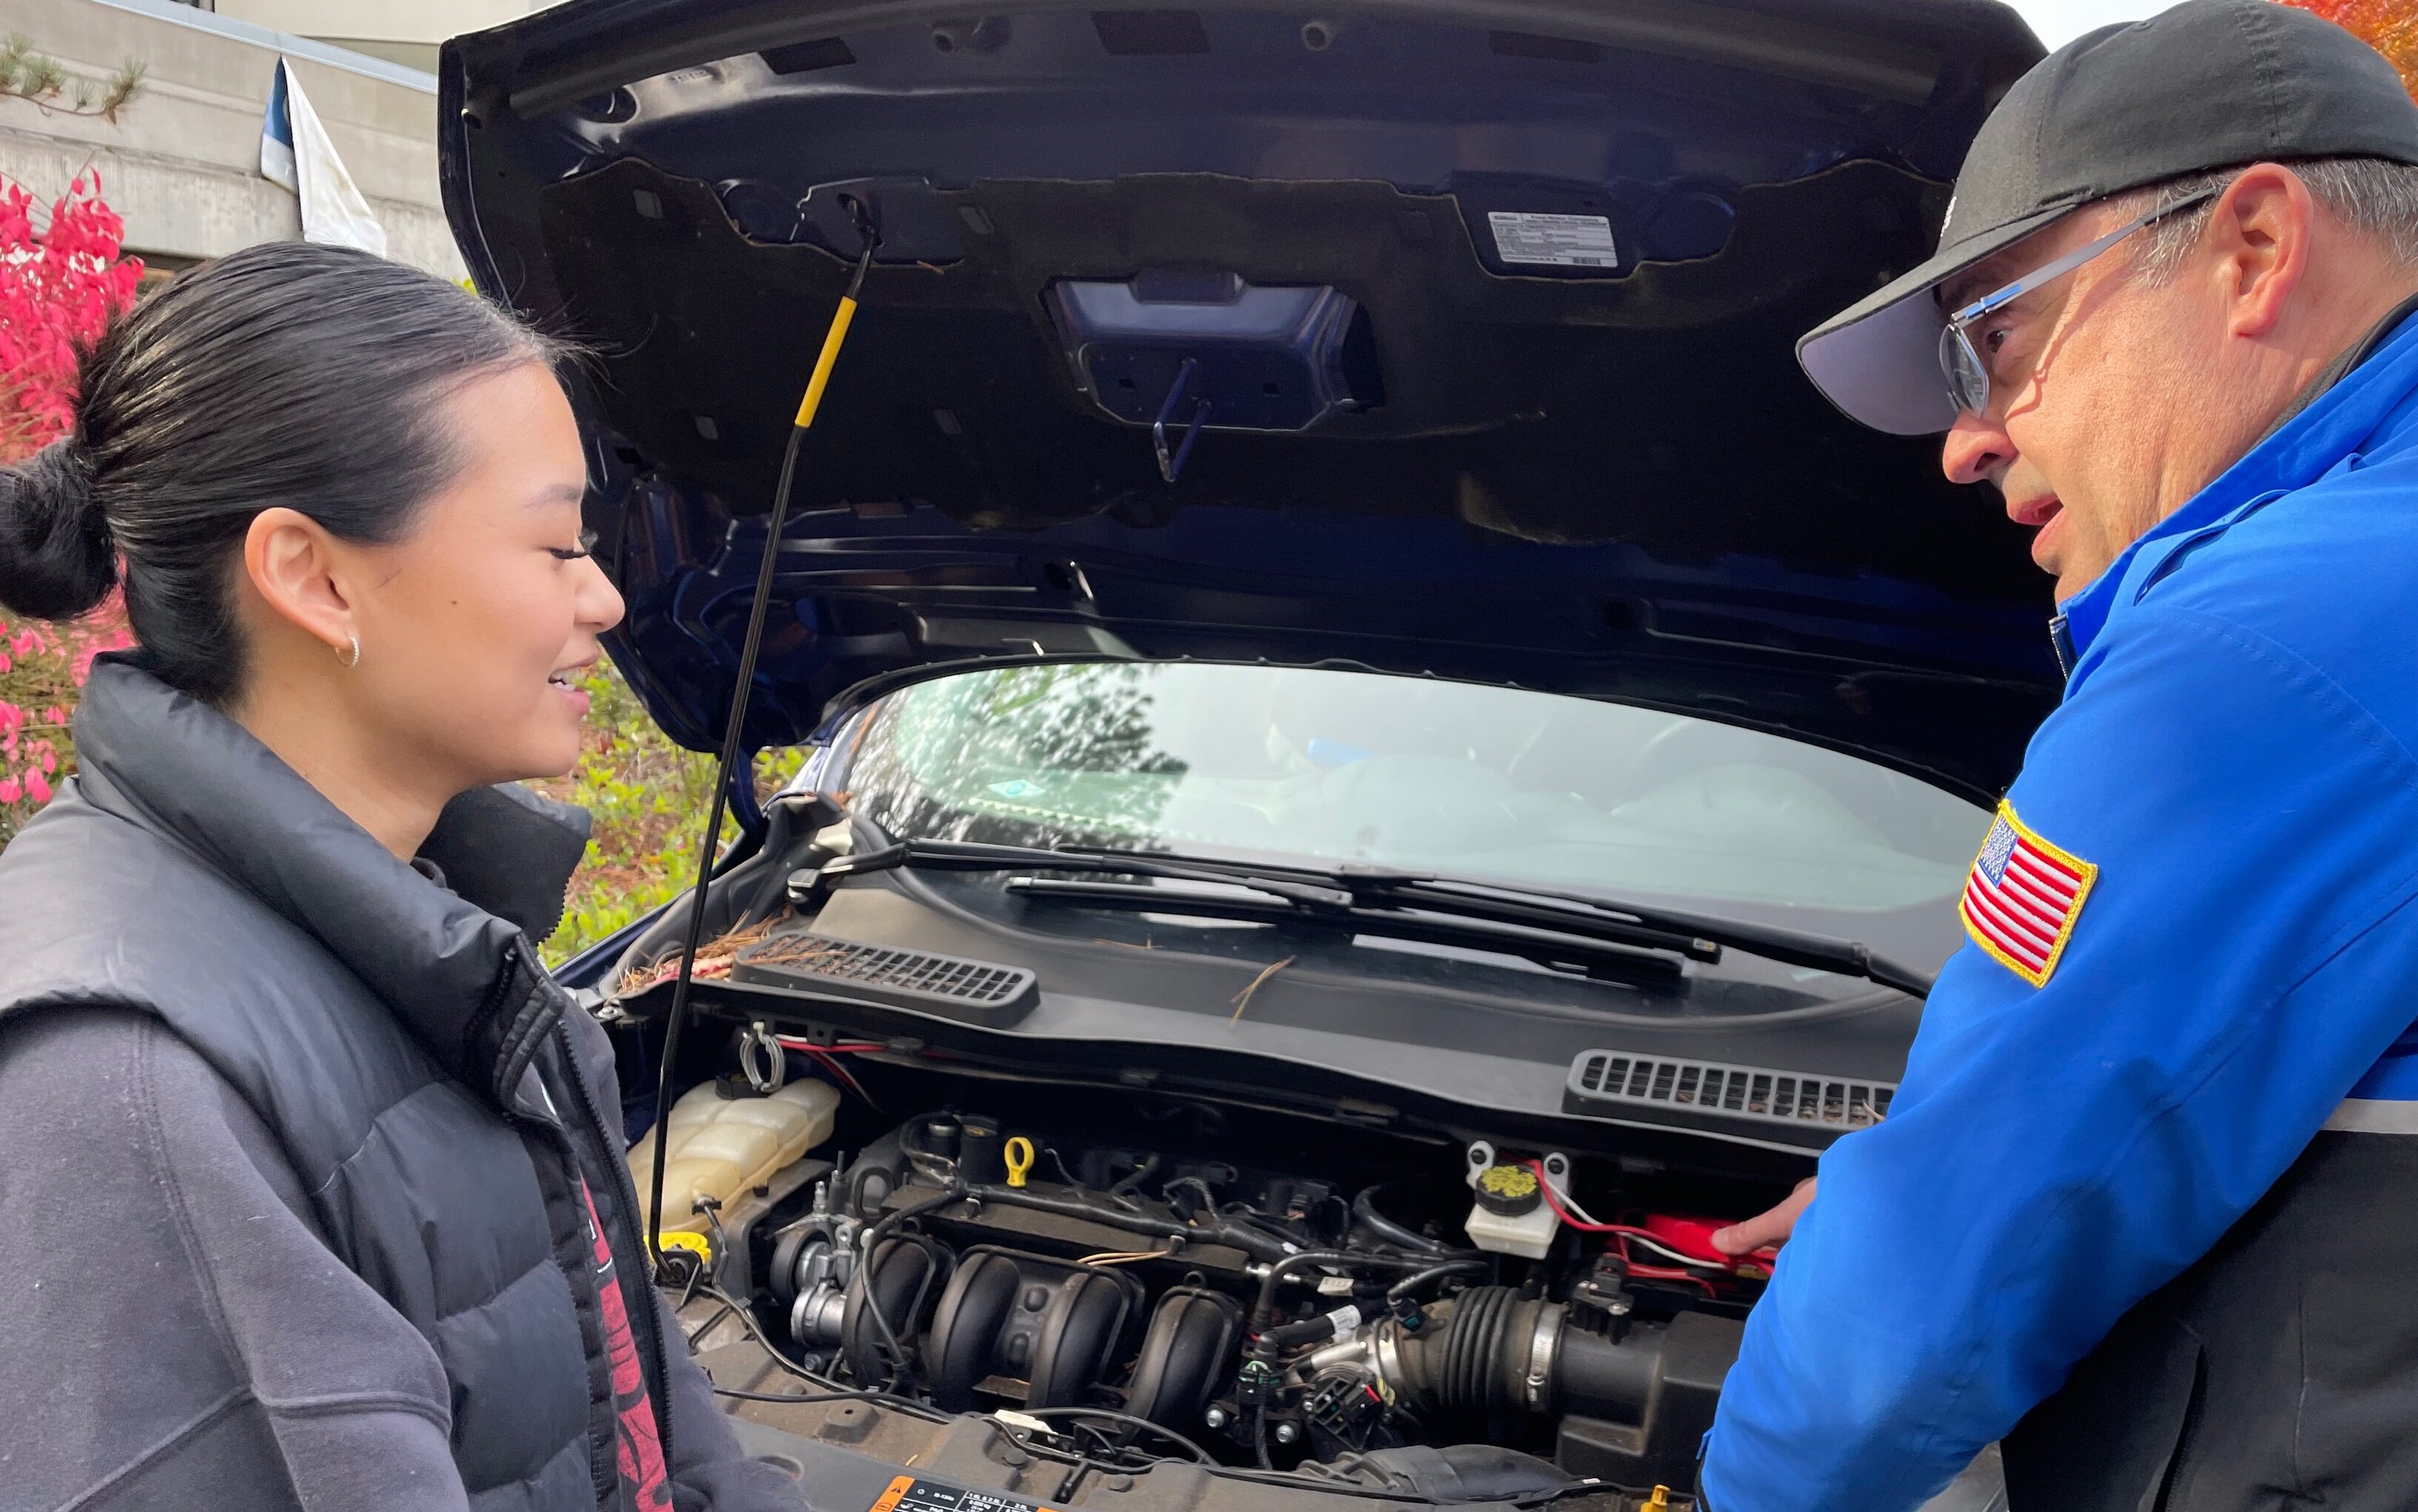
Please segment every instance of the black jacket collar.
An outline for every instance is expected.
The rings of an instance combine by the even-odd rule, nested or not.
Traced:
[[[309,932],[367,984],[455,1075],[509,1101],[539,1035],[551,1026],[563,1000],[518,978],[537,973],[523,930],[550,932],[560,916],[568,879],[586,847],[588,815],[513,786],[476,790],[450,803],[422,852],[446,875],[443,887],[393,855],[247,731],[216,710],[170,688],[143,669],[136,655],[99,658],[73,721],[81,788],[92,802],[183,844],[274,911]]]

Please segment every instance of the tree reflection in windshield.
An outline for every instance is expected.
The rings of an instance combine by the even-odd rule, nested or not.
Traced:
[[[1048,846],[1075,844],[1369,864],[1614,893],[1865,913],[1914,910],[1952,921],[1952,900],[1990,816],[1960,799],[1873,763],[1768,733],[1673,712],[1506,688],[1335,670],[1183,663],[1030,666],[946,676],[891,694],[869,713],[842,782],[865,814],[894,835]]]
[[[850,785],[857,792],[883,794],[888,802],[876,821],[897,835],[1016,844],[1129,846],[1153,832],[1187,763],[1154,744],[1153,696],[1143,686],[1144,668],[1133,665],[1044,665],[1009,668],[942,680],[883,700],[862,746]]]

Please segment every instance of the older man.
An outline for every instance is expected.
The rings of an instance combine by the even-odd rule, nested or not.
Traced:
[[[1701,1481],[1712,1512],[1911,1508],[2001,1436],[2014,1512],[2418,1506],[2418,109],[2377,53],[2323,20],[2258,0],[2193,0],[2147,23],[2092,33],[2044,61],[1993,113],[1960,175],[1937,257],[1814,331],[1799,346],[1808,374],[1852,418],[1901,435],[1945,431],[1949,475],[1996,486],[2058,586],[2056,636],[2071,680],[1982,846],[1960,905],[1970,943],[1940,976],[1889,1122],[1831,1149],[1725,1389]],[[1786,1230],[1786,1209],[1725,1236],[1740,1249]]]

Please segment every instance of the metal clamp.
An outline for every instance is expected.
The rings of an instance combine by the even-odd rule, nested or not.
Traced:
[[[1196,399],[1194,410],[1180,443],[1171,454],[1166,428],[1188,390],[1199,365],[1196,359],[1186,358],[1152,427],[1155,452],[1161,476],[1168,484],[1174,484],[1186,462],[1212,405],[1205,397]]]
[[[742,1035],[739,1049],[740,1069],[751,1088],[761,1094],[769,1095],[779,1091],[786,1082],[787,1066],[786,1053],[764,1021],[757,1019]]]
[[[1552,1408],[1554,1367],[1566,1309],[1563,1305],[1548,1303],[1538,1306],[1531,1336],[1528,1360],[1523,1382],[1525,1407],[1533,1413],[1545,1413]]]

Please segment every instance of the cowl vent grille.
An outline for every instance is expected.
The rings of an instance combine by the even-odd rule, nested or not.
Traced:
[[[1018,1017],[1033,1006],[1038,984],[1032,970],[925,951],[873,945],[800,932],[776,935],[741,954],[733,967],[733,981],[804,991],[826,990],[851,997],[926,1010],[973,1022],[995,1023]]]
[[[1763,1122],[1846,1131],[1874,1125],[1885,1117],[1897,1087],[1894,1083],[1830,1078],[1755,1067],[1596,1050],[1582,1053],[1572,1063],[1566,1085],[1577,1101],[1693,1110]]]

